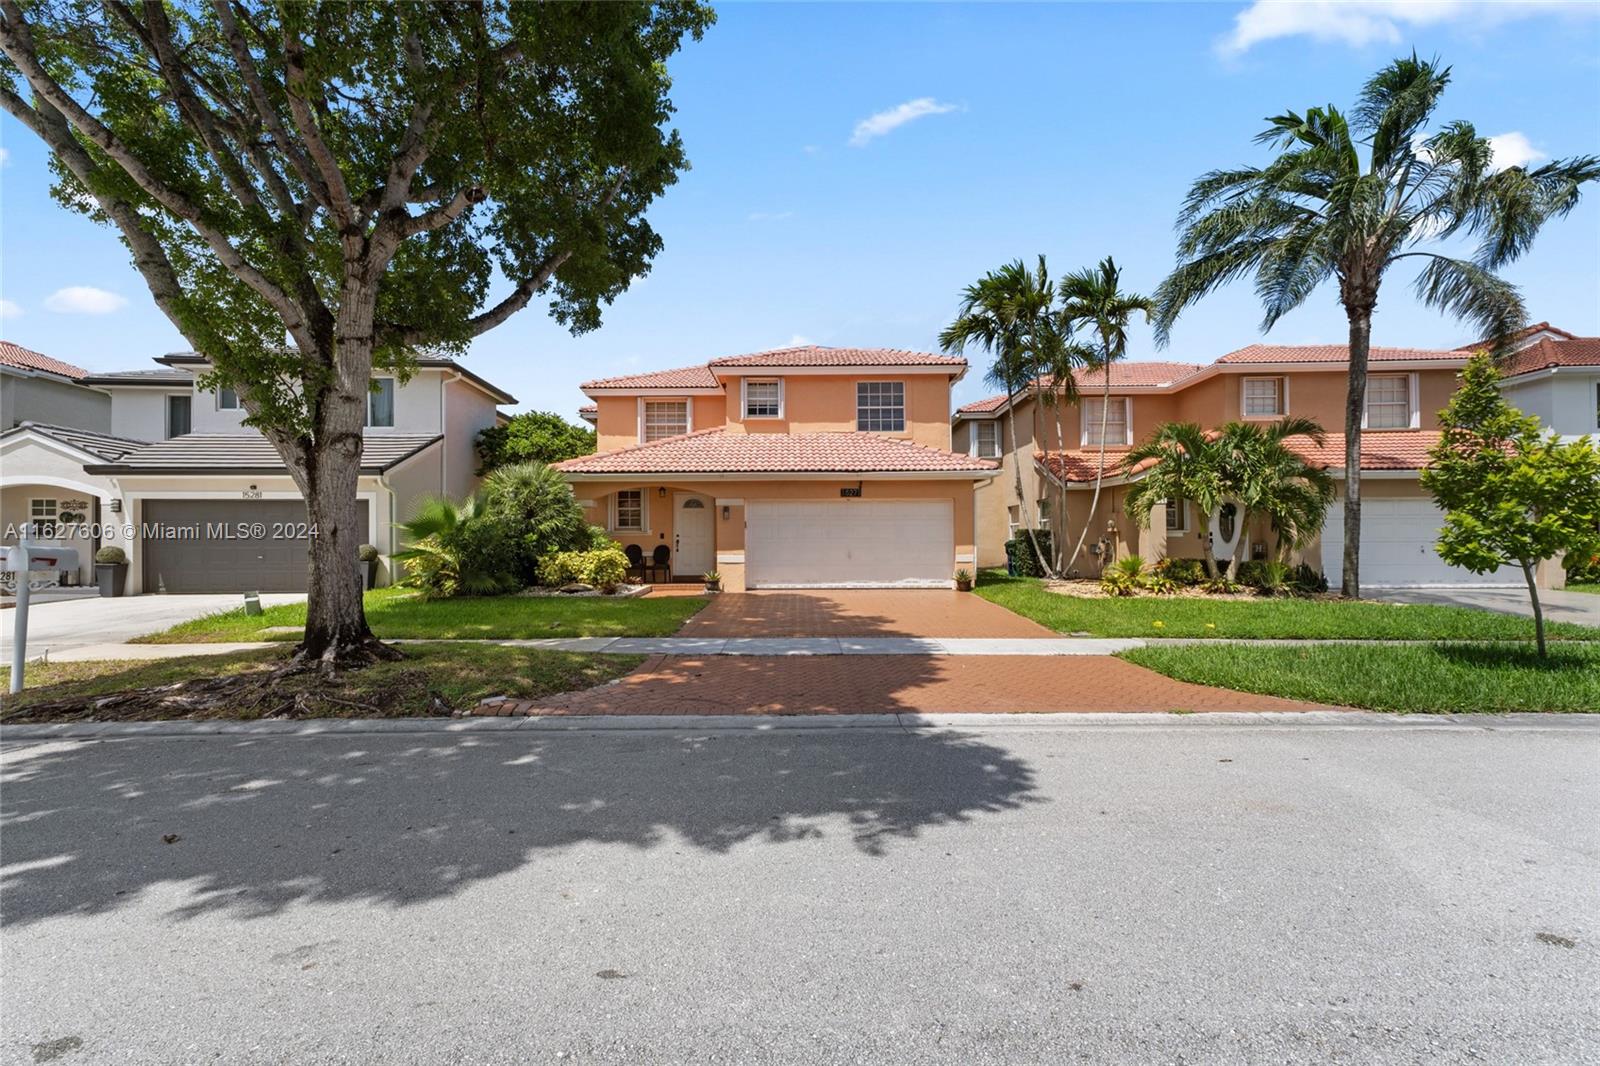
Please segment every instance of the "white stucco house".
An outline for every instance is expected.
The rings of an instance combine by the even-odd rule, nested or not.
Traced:
[[[1600,439],[1600,337],[1580,337],[1544,322],[1524,330],[1513,343],[1511,353],[1500,362],[1501,390],[1508,402],[1525,413],[1538,417],[1544,425],[1569,441],[1585,435]]]

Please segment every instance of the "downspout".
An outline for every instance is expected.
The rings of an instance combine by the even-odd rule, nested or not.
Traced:
[[[388,545],[388,555],[392,558],[393,554],[399,549],[395,541],[396,517],[396,494],[388,479],[388,472],[379,472],[377,483],[386,495],[388,516],[386,541]],[[392,561],[389,568],[390,584],[397,584]]]
[[[439,422],[441,438],[440,481],[441,495],[448,497],[448,443],[449,437],[446,431],[446,394],[449,385],[460,381],[463,375],[460,370],[455,370],[453,376],[441,382],[439,406]]]

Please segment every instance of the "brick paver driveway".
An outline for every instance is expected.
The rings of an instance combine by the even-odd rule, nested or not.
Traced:
[[[933,589],[843,589],[835,590],[775,591],[721,594],[685,624],[678,635],[688,637],[746,638],[761,637],[882,637],[1031,638],[1056,636],[1050,630],[973,594]]]
[[[1179,682],[1110,656],[900,656],[705,657],[656,656],[618,682],[541,701],[482,706],[479,713],[554,715],[746,715],[863,713],[1260,711],[1325,709],[1292,701]]]

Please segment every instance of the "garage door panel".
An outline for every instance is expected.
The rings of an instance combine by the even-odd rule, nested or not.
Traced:
[[[294,529],[308,522],[304,502],[299,500],[145,500],[142,508],[145,533],[141,538],[143,587],[146,592],[188,593],[261,591],[302,592],[306,589],[310,538],[271,536],[284,527]],[[366,506],[359,507],[362,542],[370,540]],[[252,532],[252,526],[263,530],[266,536],[238,535],[241,529]],[[155,527],[164,527],[171,535],[155,535]]]
[[[1429,499],[1363,499],[1360,571],[1362,587],[1429,587],[1513,585],[1520,583],[1504,569],[1481,575],[1445,563],[1434,549],[1444,517]],[[1331,586],[1339,586],[1342,576],[1344,506],[1337,502],[1328,510],[1322,536],[1323,569]]]
[[[752,501],[747,505],[746,578],[750,587],[949,586],[953,565],[953,502],[948,500],[893,501],[879,500],[843,501]]]

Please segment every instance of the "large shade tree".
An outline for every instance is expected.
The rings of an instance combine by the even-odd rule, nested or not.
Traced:
[[[1450,68],[1412,56],[1391,63],[1368,81],[1349,115],[1330,105],[1276,116],[1256,139],[1278,153],[1266,165],[1214,171],[1195,181],[1179,217],[1178,265],[1158,291],[1157,340],[1164,345],[1180,312],[1214,290],[1249,275],[1264,306],[1263,330],[1303,303],[1325,281],[1334,280],[1348,321],[1349,379],[1345,424],[1345,488],[1343,593],[1359,597],[1360,449],[1372,320],[1383,281],[1392,267],[1411,261],[1418,265],[1414,291],[1423,304],[1463,318],[1491,337],[1504,337],[1526,318],[1517,289],[1495,273],[1529,249],[1541,226],[1575,207],[1583,184],[1600,176],[1600,160],[1590,156],[1554,160],[1537,167],[1495,167],[1490,143],[1468,123],[1455,120],[1433,128],[1432,119],[1450,79]],[[1477,240],[1467,256],[1451,255],[1452,238]]]
[[[404,374],[418,350],[458,351],[538,298],[574,333],[597,327],[602,309],[646,269],[662,243],[643,215],[687,164],[679,136],[672,129],[666,59],[713,20],[709,8],[695,3],[279,3],[266,0],[0,0],[0,104],[50,147],[60,201],[116,228],[159,308],[213,367],[203,383],[236,389],[248,419],[274,446],[304,497],[317,535],[310,553],[308,620],[299,660],[333,666],[391,653],[370,636],[358,590],[356,488],[367,394],[375,366]]]

